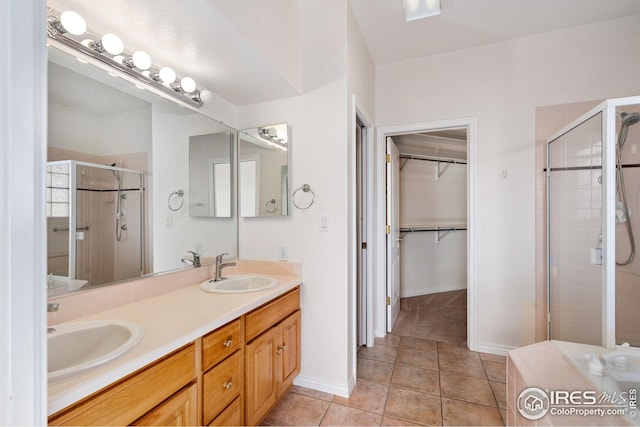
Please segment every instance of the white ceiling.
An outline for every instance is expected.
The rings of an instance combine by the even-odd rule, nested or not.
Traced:
[[[636,0],[441,0],[441,15],[405,23],[403,0],[350,0],[355,15],[375,64],[385,64],[503,41],[578,26],[640,14],[640,1]]]
[[[210,90],[238,106],[246,105],[298,95],[302,90],[302,58],[301,7],[323,0],[111,0],[99,3],[89,0],[48,0],[48,5],[59,11],[74,10],[83,16],[92,32],[100,34],[113,32],[124,38],[126,51],[144,50],[151,55],[155,65],[173,67],[180,77],[187,75],[193,77],[201,88]],[[403,0],[342,0],[350,3],[375,63],[382,64],[486,44],[640,13],[640,0],[442,0],[442,15],[407,23],[404,19]]]

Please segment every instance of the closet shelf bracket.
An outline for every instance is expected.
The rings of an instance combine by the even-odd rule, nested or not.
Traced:
[[[452,226],[451,228],[444,230],[437,230],[436,235],[436,243],[438,243],[448,234],[455,229]]]
[[[444,162],[438,161],[437,166],[437,180],[441,179],[440,178],[444,173],[447,169],[453,162],[449,161],[450,162]],[[441,164],[444,163],[444,167],[441,168]]]

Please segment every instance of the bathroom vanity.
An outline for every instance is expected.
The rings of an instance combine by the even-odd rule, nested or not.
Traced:
[[[204,292],[197,286],[191,286],[93,315],[89,319],[118,319],[139,323],[146,333],[140,344],[118,359],[81,375],[49,384],[49,425],[254,425],[259,423],[275,405],[300,371],[300,278],[288,276],[276,276],[279,285],[266,291],[223,295]]]

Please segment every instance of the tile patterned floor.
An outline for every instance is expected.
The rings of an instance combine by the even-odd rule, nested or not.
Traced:
[[[482,425],[504,425],[506,420],[506,357],[474,352],[463,345],[405,335],[397,335],[393,333],[382,339],[376,339],[375,347],[360,349],[358,356],[356,387],[348,399],[295,386],[286,394],[264,421],[263,425],[297,425],[311,426],[328,425],[341,426]]]

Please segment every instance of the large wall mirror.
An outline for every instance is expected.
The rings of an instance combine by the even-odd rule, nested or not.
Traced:
[[[288,125],[284,123],[242,130],[239,134],[240,139],[239,148],[239,182],[240,216],[245,217],[276,217],[287,216],[289,212],[289,165],[290,137]]]
[[[236,185],[232,172],[224,183],[228,188],[218,187],[218,192],[230,196],[220,215],[190,215],[190,203],[200,197],[189,184],[189,142],[204,136],[220,136],[225,142],[227,158],[233,159],[237,138],[236,130],[114,76],[95,66],[79,61],[73,56],[51,45],[48,49],[49,61],[47,198],[48,278],[47,284],[50,296],[78,289],[86,289],[149,274],[184,268],[181,260],[190,249],[207,257],[227,252],[232,256],[238,255],[238,231],[234,205]],[[214,141],[202,141],[206,145],[216,145]]]

